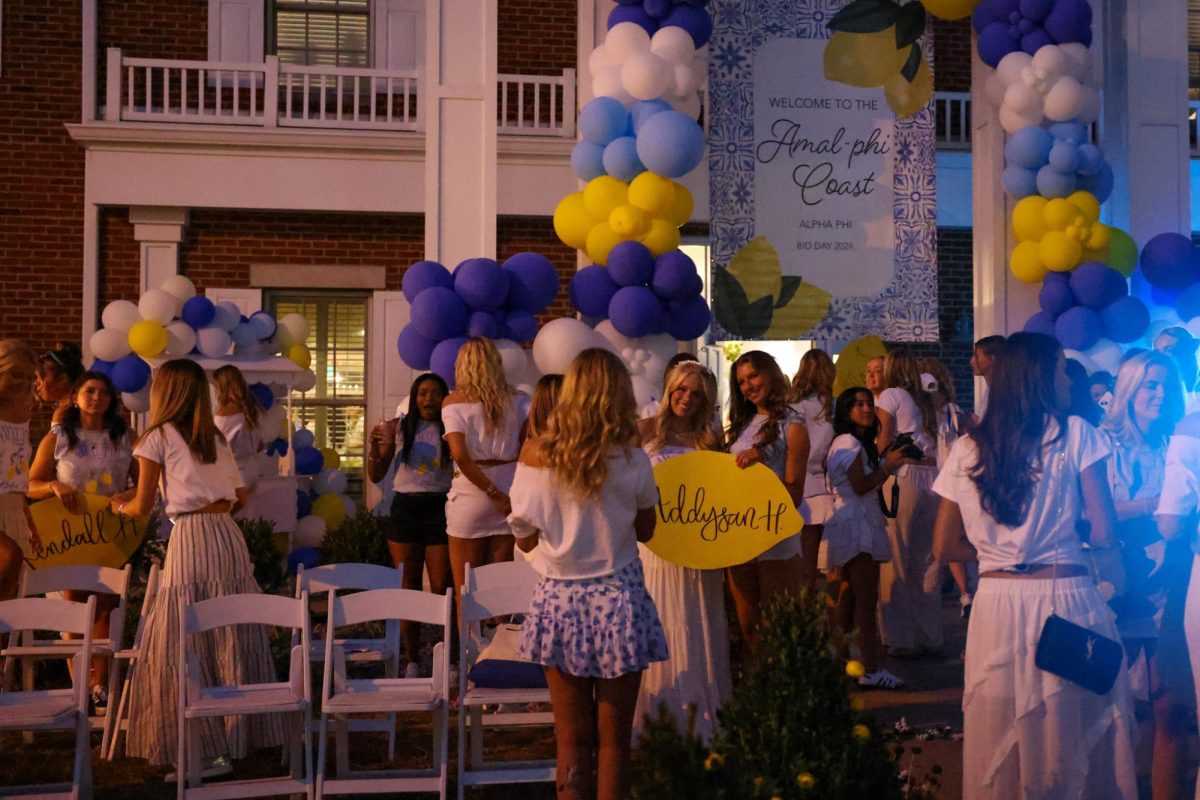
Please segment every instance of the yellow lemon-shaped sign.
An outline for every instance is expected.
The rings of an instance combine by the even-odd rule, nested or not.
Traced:
[[[661,558],[681,566],[700,569],[716,569],[747,562],[800,531],[804,523],[784,485],[770,469],[760,463],[744,469],[738,468],[732,455],[710,451],[697,451],[663,461],[653,469],[659,496],[656,531],[647,546]]]
[[[116,514],[109,511],[109,497],[81,492],[78,497],[83,509],[82,514],[72,514],[56,496],[34,504],[29,508],[40,540],[40,546],[25,545],[25,560],[35,569],[72,565],[84,565],[120,568],[126,563],[141,543],[145,535],[149,514],[136,518]]]

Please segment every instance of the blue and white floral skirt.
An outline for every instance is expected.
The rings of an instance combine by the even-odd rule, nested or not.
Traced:
[[[562,580],[543,577],[536,588],[529,613],[525,616],[520,653],[523,658],[577,677],[614,678],[627,673],[643,671],[650,663],[668,659],[668,648],[657,610],[645,587],[641,559],[636,559],[612,575],[580,580]]]

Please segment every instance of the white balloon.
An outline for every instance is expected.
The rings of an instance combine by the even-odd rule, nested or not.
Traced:
[[[201,354],[209,358],[220,358],[226,355],[231,347],[232,341],[228,333],[219,327],[203,328],[197,332],[197,347]]]
[[[194,284],[190,279],[185,276],[176,274],[169,277],[161,284],[159,288],[167,292],[177,299],[178,307],[177,314],[185,302],[196,295],[196,289]]]
[[[1044,115],[1048,118],[1055,121],[1064,122],[1075,119],[1087,105],[1086,89],[1079,81],[1072,77],[1067,76],[1058,79],[1050,88],[1045,97],[1044,104]]]
[[[608,30],[604,44],[608,57],[613,63],[622,65],[636,54],[650,51],[650,35],[639,25],[632,22],[622,22]]]
[[[1012,134],[1021,129],[1033,125],[1040,125],[1043,119],[1041,110],[1019,114],[1006,107],[1000,107],[998,115],[999,121],[1002,127],[1007,133]]]
[[[348,477],[338,469],[324,469],[313,478],[313,490],[319,495],[330,493],[337,494],[344,494],[348,486]]]
[[[673,96],[666,98],[674,110],[684,114],[692,119],[698,120],[702,106],[700,96],[698,92],[693,92],[688,95],[683,97]]]
[[[306,369],[295,378],[292,385],[293,391],[303,393],[312,390],[316,384],[316,376],[312,369]]]
[[[1064,56],[1066,60],[1065,74],[1071,75],[1082,82],[1091,85],[1096,85],[1095,77],[1093,73],[1093,60],[1089,48],[1081,43],[1074,43],[1058,44],[1058,49]]]
[[[533,359],[539,370],[544,374],[565,374],[572,360],[582,351],[594,347],[604,347],[611,349],[603,337],[599,335],[584,323],[574,318],[562,318],[549,321],[538,333],[533,344]]]
[[[985,80],[984,87],[984,92],[989,102],[994,108],[998,108],[1003,104],[1003,100],[1007,87],[1001,79],[994,73]]]
[[[532,367],[528,353],[518,344],[508,339],[496,339],[493,343],[500,355],[503,365],[505,375],[509,385],[516,386],[529,382],[531,377]]]
[[[138,306],[127,300],[116,300],[109,303],[104,309],[101,316],[103,327],[127,333],[131,327],[142,319]]]
[[[89,340],[89,347],[92,354],[97,358],[107,361],[115,361],[133,352],[128,343],[128,337],[126,332],[110,328],[103,328],[93,333]]]
[[[149,384],[137,393],[121,393],[120,399],[125,408],[132,413],[144,413],[150,410],[150,387]]]
[[[1002,107],[1019,114],[1041,111],[1043,99],[1041,93],[1037,89],[1022,82],[1018,82],[1009,86],[1005,93]]]
[[[633,97],[625,90],[622,80],[622,69],[616,65],[602,69],[593,76],[593,95],[611,97],[628,106],[634,102]]]
[[[316,547],[320,546],[326,534],[326,524],[323,519],[311,514],[298,520],[295,532],[292,537],[292,543],[293,549]]]
[[[1089,124],[1096,121],[1099,117],[1101,109],[1101,100],[1099,92],[1095,88],[1088,86],[1083,86],[1083,92],[1084,102],[1076,120],[1085,124]]]
[[[597,324],[594,331],[602,337],[613,346],[614,351],[619,355],[624,351],[630,351],[638,349],[638,340],[625,336],[616,330],[611,321],[606,319]]]
[[[178,302],[174,296],[161,289],[151,289],[144,292],[138,302],[138,309],[142,319],[155,321],[165,326],[173,320],[177,312]]]
[[[696,92],[700,85],[701,81],[700,77],[691,65],[676,65],[674,68],[673,95],[682,97]]]
[[[357,514],[358,510],[353,500],[348,495],[342,494],[341,497],[345,512],[347,518],[354,518]]]
[[[289,313],[278,319],[276,333],[273,339],[277,339],[282,348],[295,344],[302,344],[306,342],[310,333],[310,324],[306,317],[298,313]]]
[[[1095,345],[1084,352],[1098,367],[1115,375],[1119,369],[1124,353],[1122,346],[1106,338],[1101,338]]]
[[[641,375],[631,377],[635,398],[636,407],[640,409],[654,402],[661,400],[661,391],[658,390],[651,381]]]
[[[652,53],[673,64],[680,65],[691,65],[697,52],[691,35],[681,27],[675,26],[667,26],[659,29],[651,38],[649,48]]]
[[[640,100],[649,100],[658,98],[667,93],[674,83],[674,73],[670,64],[652,53],[646,52],[633,55],[623,63],[621,72],[623,88],[633,97]]]
[[[1068,74],[1071,67],[1070,59],[1059,47],[1051,45],[1039,48],[1032,58],[1032,65],[1043,78],[1050,80]]]
[[[184,321],[174,321],[165,326],[168,338],[168,343],[164,351],[165,355],[174,357],[186,355],[194,349],[197,338],[196,331]]]
[[[995,76],[1005,87],[1017,82],[1024,71],[1032,62],[1032,57],[1022,51],[1016,51],[1005,56],[997,66]]]
[[[607,48],[602,44],[593,50],[589,57],[588,65],[589,73],[594,76],[603,69],[614,65],[609,57]]]

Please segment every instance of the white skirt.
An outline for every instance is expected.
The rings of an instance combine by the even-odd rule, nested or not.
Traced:
[[[817,526],[825,524],[833,513],[835,498],[833,494],[818,494],[804,498],[804,505],[808,512],[805,516],[807,526]]]
[[[663,704],[675,718],[681,730],[685,730],[689,716],[694,715],[694,733],[707,743],[716,728],[716,711],[731,694],[728,629],[724,603],[723,570],[692,570],[666,561],[639,543],[647,591],[653,600],[666,635],[669,654],[668,660],[652,663],[643,674],[635,715],[635,736],[643,731],[646,715],[656,716]]]
[[[32,551],[32,547],[28,521],[26,514],[26,499],[24,495],[13,492],[0,493],[0,531],[14,541],[22,550],[25,555],[29,556]],[[48,542],[51,532],[46,532],[44,540]]]
[[[876,504],[874,513],[864,503],[877,503],[874,493],[848,503],[839,503],[825,523],[818,558],[818,568],[824,572],[840,567],[861,553],[868,553],[876,562],[886,562],[892,559],[892,550],[885,519]]]
[[[969,624],[965,659],[963,777],[963,800],[1137,800],[1134,760],[1135,721],[1127,671],[1121,670],[1112,689],[1103,697],[1034,666],[1037,641],[1052,607],[1058,615],[1110,638],[1117,639],[1114,616],[1088,577],[1052,580],[985,578],[979,582]]]
[[[454,479],[447,497],[446,510],[447,535],[459,538],[473,539],[499,535],[512,535],[507,520],[485,492],[469,481],[464,475],[458,474]],[[500,492],[509,493],[515,476],[516,462],[481,468]]]

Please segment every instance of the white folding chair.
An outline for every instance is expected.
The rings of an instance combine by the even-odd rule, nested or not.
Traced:
[[[460,598],[459,676],[458,753],[457,783],[458,800],[463,800],[466,787],[485,785],[551,781],[555,780],[556,759],[490,762],[484,760],[484,733],[487,728],[497,729],[553,726],[553,714],[549,711],[512,711],[507,709],[551,702],[548,688],[485,688],[474,685],[469,676],[485,643],[481,623],[492,618],[528,612],[539,576],[526,561],[511,561],[474,568],[468,565]],[[485,706],[506,709],[486,713]]]
[[[311,644],[306,593],[297,599],[261,594],[234,594],[182,606],[179,616],[180,635],[178,656],[179,708],[178,719],[177,800],[189,798],[241,798],[303,793],[311,800],[314,795],[311,743],[307,723],[311,710],[310,667],[307,655]],[[291,715],[291,768],[290,775],[201,785],[201,757],[198,726],[190,724],[202,719],[279,713]],[[189,637],[219,628],[250,624],[300,629],[299,645],[291,649],[289,681],[229,686],[202,686],[198,658],[188,647]]]
[[[148,578],[138,621],[130,648],[120,648],[114,655],[111,675],[113,687],[120,681],[122,688],[115,710],[110,712],[100,752],[106,760],[112,761],[115,757],[121,732],[128,730],[128,714],[130,698],[130,689],[134,672],[138,666],[147,615],[157,594],[160,577],[160,567],[156,564],[152,564]],[[124,667],[125,673],[123,683],[120,676]],[[110,693],[109,703],[113,703],[114,696]]]
[[[39,691],[0,691],[0,730],[75,731],[75,748],[72,782],[62,784],[6,787],[0,788],[1,795],[43,798],[90,798],[92,794],[92,776],[90,758],[87,669],[92,655],[92,631],[96,600],[90,596],[85,604],[46,598],[29,598],[0,602],[0,634],[33,631],[52,631],[79,634],[71,688]]]
[[[403,565],[392,568],[369,563],[339,563],[319,566],[306,570],[302,564],[297,568],[296,593],[308,591],[310,599],[326,598],[334,591],[342,592],[397,588],[403,588]],[[397,622],[387,622],[383,639],[343,639],[336,642],[344,649],[347,661],[354,664],[383,663],[385,677],[399,677],[400,629]],[[388,734],[388,758],[395,758],[395,716],[389,715],[383,719],[355,719],[351,729],[357,732],[364,731],[383,732]],[[310,661],[325,663],[325,640],[314,638],[310,650]],[[310,727],[315,731],[316,721],[310,719]]]
[[[25,566],[20,579],[18,597],[47,596],[54,593],[68,591],[85,591],[97,594],[108,594],[117,597],[117,606],[109,613],[109,636],[104,639],[92,639],[92,654],[112,660],[122,641],[131,569],[128,565],[121,569],[83,565],[71,565],[37,570]],[[0,652],[5,659],[4,686],[9,686],[17,663],[22,665],[22,684],[25,691],[34,689],[36,662],[55,659],[72,659],[79,651],[79,639],[34,638],[31,631],[20,636],[20,643]],[[103,714],[89,718],[90,727],[107,732],[112,706],[111,699]],[[110,698],[116,693],[116,671],[110,668],[106,690]]]
[[[449,706],[448,681],[452,602],[452,590],[443,596],[407,589],[381,589],[362,592],[343,597],[331,591],[326,648],[326,669],[323,677],[317,774],[317,794],[367,794],[405,792],[437,792],[441,800],[445,800],[447,787]],[[428,712],[433,718],[432,764],[429,769],[407,770],[351,770],[349,765],[340,763],[336,778],[326,779],[327,731],[331,716],[337,721],[338,749],[348,749],[348,731],[343,723],[352,715],[381,713]],[[441,627],[440,640],[435,646],[432,678],[348,678],[344,646],[337,645],[334,634],[337,628],[380,620],[407,620]]]

